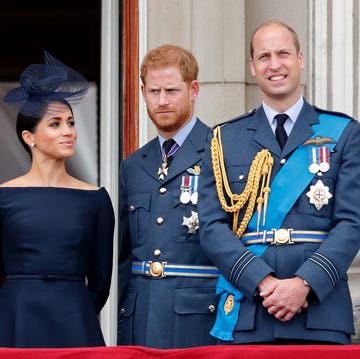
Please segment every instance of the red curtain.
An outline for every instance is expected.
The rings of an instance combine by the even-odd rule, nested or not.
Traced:
[[[54,349],[16,349],[0,348],[0,358],[3,359],[76,359],[128,359],[132,358],[141,359],[180,359],[184,358],[195,359],[231,359],[235,358],[246,359],[341,359],[360,359],[360,345],[331,346],[321,345],[305,345],[301,346],[285,345],[277,345],[273,346],[267,345],[230,345],[228,346],[213,346],[183,349],[159,350],[133,346],[119,347]]]

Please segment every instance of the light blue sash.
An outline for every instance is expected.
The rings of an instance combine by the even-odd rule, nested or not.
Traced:
[[[220,295],[216,319],[213,327],[210,332],[211,335],[215,337],[224,341],[233,341],[233,332],[235,328],[238,318],[240,311],[240,304],[241,300],[244,296],[241,291],[237,289],[230,283],[220,274],[217,283],[216,290],[216,294]],[[258,244],[254,244],[246,247],[257,256],[261,256],[267,247],[267,245]],[[233,306],[230,312],[226,313],[224,309],[226,299],[227,299],[230,294],[234,295],[233,300]]]
[[[280,228],[281,225],[286,215],[309,183],[310,183],[315,174],[310,173],[307,168],[309,164],[309,146],[300,146],[291,156],[278,173],[271,184],[271,190],[268,203],[266,221],[266,227],[259,230],[267,229]],[[333,143],[327,143],[326,145],[329,149],[329,153],[334,148],[344,129],[350,121],[349,118],[334,116],[322,113],[319,117],[319,124],[311,126],[315,134],[310,138],[321,137],[328,137],[333,139]],[[251,232],[256,231],[257,214],[255,211],[248,226],[247,232]],[[291,191],[284,191],[284,188],[291,188]]]
[[[291,156],[275,177],[271,185],[271,191],[269,197],[265,227],[260,228],[260,231],[278,228],[280,227],[285,217],[303,191],[313,178],[315,174],[309,172],[306,165],[309,165],[309,146],[299,146]],[[217,284],[216,293],[220,295],[216,320],[210,334],[215,337],[224,341],[233,341],[233,332],[237,322],[240,309],[240,302],[244,295],[232,285],[220,274]],[[315,134],[310,138],[321,137],[331,137],[333,143],[325,143],[329,149],[329,153],[333,149],[350,119],[326,114],[319,115],[319,124],[311,126]],[[266,249],[268,245],[258,244],[246,247],[257,256],[261,256]],[[227,315],[224,310],[224,304],[229,294],[234,295],[234,303],[233,308]],[[255,211],[248,226],[247,232],[252,232],[256,231],[257,221],[257,214]],[[284,191],[284,188],[291,188],[291,191]]]

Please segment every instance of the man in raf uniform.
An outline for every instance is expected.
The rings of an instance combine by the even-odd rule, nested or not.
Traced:
[[[251,40],[250,68],[257,81],[263,100],[260,108],[215,128],[210,151],[205,155],[202,172],[203,179],[199,194],[199,210],[201,242],[204,250],[221,272],[217,288],[220,298],[217,317],[212,333],[222,343],[285,343],[289,344],[310,343],[349,343],[354,332],[352,305],[347,280],[347,271],[359,249],[360,241],[360,124],[346,115],[318,109],[305,101],[301,94],[300,81],[304,61],[296,33],[288,25],[278,22],[269,22],[262,25],[255,31]]]
[[[149,116],[158,130],[158,136],[122,162],[120,172],[120,223],[121,237],[119,259],[119,280],[120,296],[118,330],[118,345],[136,345],[164,349],[216,344],[215,339],[209,334],[215,315],[217,299],[215,289],[218,272],[200,248],[198,215],[197,211],[198,191],[202,184],[202,158],[207,137],[211,132],[209,128],[194,116],[194,103],[199,91],[197,60],[190,52],[178,46],[164,45],[152,50],[145,56],[141,68],[142,92],[146,103]]]

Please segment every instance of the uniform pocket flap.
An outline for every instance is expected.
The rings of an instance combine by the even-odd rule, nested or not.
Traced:
[[[139,208],[143,208],[149,211],[151,199],[151,193],[136,193],[138,194],[129,195],[128,200],[128,208],[130,212],[134,212],[135,210]]]
[[[129,317],[133,314],[135,306],[137,294],[135,289],[129,289],[129,290],[126,296],[125,300],[121,305],[119,311],[119,316],[125,317]]]
[[[177,314],[206,314],[215,313],[218,301],[218,298],[215,292],[215,287],[211,287],[209,288],[185,288],[175,289],[174,294],[174,309]]]
[[[249,170],[251,163],[249,164],[232,166],[228,166],[227,171],[227,176],[230,184],[231,183],[245,183],[246,185]]]

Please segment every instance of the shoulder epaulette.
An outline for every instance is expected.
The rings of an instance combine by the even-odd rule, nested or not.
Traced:
[[[234,122],[251,116],[255,113],[257,109],[255,108],[239,116],[218,124],[214,125],[212,129],[216,128],[217,127],[226,125]]]
[[[349,118],[356,121],[358,120],[354,117],[350,116],[345,113],[340,112],[336,111],[333,111],[325,109],[320,108],[314,105],[313,104],[313,108],[317,111],[323,113],[329,114],[330,115],[342,117]]]

